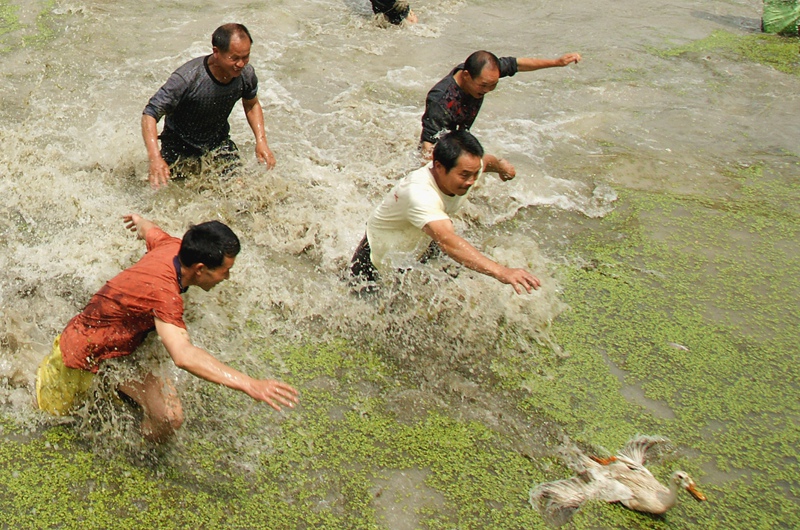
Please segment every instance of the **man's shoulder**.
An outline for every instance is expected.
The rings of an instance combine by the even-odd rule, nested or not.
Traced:
[[[459,69],[463,69],[463,65],[459,65],[460,67],[455,67],[452,71],[433,86],[428,93],[428,99],[435,99],[440,97],[446,93],[456,82],[454,76]]]
[[[177,68],[176,71],[181,71],[194,70],[198,68],[205,68],[205,61],[208,56],[200,56],[189,60]]]
[[[258,79],[255,70],[251,64],[247,64],[242,71],[241,77],[243,92],[243,97],[250,100],[250,96],[254,96],[254,91],[257,90],[258,84]]]
[[[149,229],[145,235],[146,244],[148,251],[160,247],[167,245],[175,245],[180,246],[182,240],[170,235],[157,226],[154,226]]]
[[[248,63],[242,70],[242,76],[248,78],[248,79],[252,78],[256,78],[256,74],[253,65]]]
[[[430,163],[410,173],[403,179],[402,186],[403,190],[410,201],[416,201],[434,199],[438,199],[438,194],[435,182],[430,171]]]
[[[400,183],[408,185],[426,185],[430,179],[430,162],[428,164],[410,172],[404,176]]]
[[[205,74],[205,62],[206,56],[200,56],[202,57],[197,57],[188,61],[176,69],[173,75],[179,76],[188,82],[196,79],[200,76]]]

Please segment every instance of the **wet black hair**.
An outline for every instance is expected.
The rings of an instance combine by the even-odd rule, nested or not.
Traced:
[[[222,265],[225,257],[235,258],[240,250],[240,241],[234,232],[226,225],[218,221],[211,221],[191,226],[184,236],[181,245],[178,256],[182,265],[189,267],[200,262],[210,269],[215,269]]]
[[[473,79],[479,77],[486,66],[489,65],[494,69],[500,70],[500,66],[499,59],[492,53],[484,50],[480,50],[473,53],[467,58],[464,64],[466,70]]]
[[[223,52],[227,52],[229,50],[231,38],[235,35],[241,38],[244,34],[249,40],[252,45],[253,40],[248,29],[244,25],[236,23],[230,23],[221,26],[216,29],[212,35],[212,45]]]
[[[433,152],[433,161],[438,162],[444,167],[446,172],[449,172],[457,163],[459,157],[465,152],[481,158],[483,157],[484,151],[479,141],[467,130],[459,130],[452,132],[446,133],[439,138]]]

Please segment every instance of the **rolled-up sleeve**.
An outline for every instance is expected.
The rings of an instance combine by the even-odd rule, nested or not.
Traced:
[[[517,59],[514,57],[499,57],[500,69],[500,77],[505,77],[514,76],[518,72],[518,68]]]
[[[242,80],[243,84],[242,93],[242,99],[247,100],[251,100],[257,97],[258,91],[258,78],[252,66],[248,65],[242,73]]]

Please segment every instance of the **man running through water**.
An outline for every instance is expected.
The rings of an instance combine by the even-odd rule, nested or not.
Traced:
[[[212,54],[193,59],[177,69],[151,99],[143,111],[142,122],[142,134],[150,162],[148,176],[151,187],[157,189],[167,185],[178,162],[196,160],[206,155],[227,170],[239,164],[238,149],[230,137],[228,118],[236,102],[242,100],[245,116],[255,137],[255,152],[257,159],[269,169],[276,165],[275,158],[267,143],[262,106],[257,98],[258,82],[254,69],[249,63],[252,39],[247,28],[240,24],[225,24],[215,30],[212,36]],[[157,122],[166,115],[165,124],[161,136],[157,131]]]
[[[407,268],[426,256],[433,242],[445,253],[458,263],[513,287],[518,294],[540,288],[540,281],[524,269],[507,267],[488,258],[455,232],[451,217],[464,203],[470,190],[482,173],[483,148],[475,137],[466,130],[444,134],[434,148],[432,162],[406,176],[391,190],[369,218],[366,232],[351,261],[351,275],[354,280],[368,282],[367,288],[372,290],[379,274]]]
[[[458,65],[428,92],[425,110],[422,120],[422,132],[420,140],[420,149],[424,157],[429,159],[439,134],[445,131],[452,131],[471,128],[483,103],[484,96],[495,89],[500,78],[514,75],[518,72],[525,72],[554,67],[560,67],[579,62],[582,58],[576,53],[566,54],[556,59],[522,58],[506,57],[498,58],[489,51],[476,51],[469,56],[464,63]],[[501,180],[509,180],[515,177],[515,168],[506,160],[487,153],[484,157],[484,171],[498,173]]]
[[[229,227],[215,220],[190,227],[182,240],[168,235],[152,222],[136,214],[123,216],[126,226],[146,242],[147,252],[139,261],[110,280],[92,298],[82,312],[70,320],[63,332],[55,339],[51,353],[41,363],[37,371],[36,394],[38,407],[55,415],[69,414],[82,399],[105,360],[132,354],[151,331],[155,330],[175,365],[202,379],[238,390],[281,411],[281,405],[291,407],[298,401],[296,389],[280,381],[254,379],[222,363],[207,351],[192,344],[183,319],[184,306],[181,294],[193,285],[207,291],[228,278],[240,248],[239,239]],[[139,404],[143,410],[142,433],[149,441],[162,442],[170,438],[183,423],[182,406],[175,387],[167,380],[148,371],[140,379],[121,382],[117,390]]]

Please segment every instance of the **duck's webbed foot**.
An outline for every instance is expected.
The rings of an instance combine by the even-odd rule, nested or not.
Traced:
[[[618,460],[615,456],[611,456],[606,458],[596,457],[598,456],[589,455],[589,458],[594,461],[602,465],[608,465],[616,461]]]

